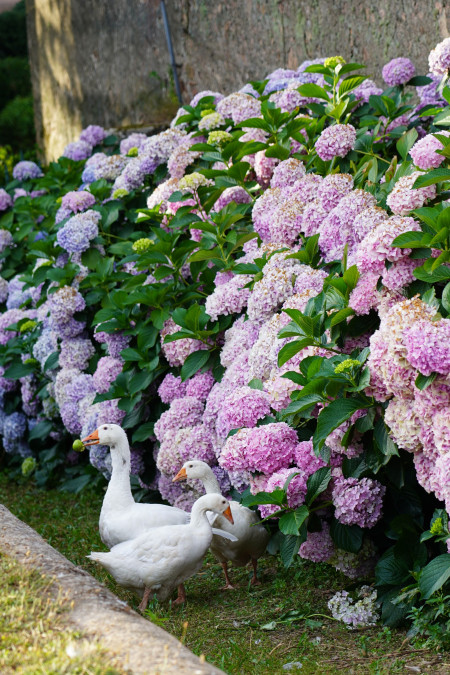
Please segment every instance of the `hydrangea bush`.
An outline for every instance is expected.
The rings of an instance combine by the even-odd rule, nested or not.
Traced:
[[[130,436],[134,489],[157,492],[170,503],[188,510],[203,488],[198,484],[173,484],[170,480],[188,458],[210,463],[224,492],[259,510],[274,533],[271,545],[288,567],[296,557],[330,564],[352,579],[374,575],[384,620],[393,624],[445,585],[450,575],[449,510],[450,506],[450,209],[447,205],[450,155],[450,89],[446,87],[447,40],[430,53],[430,76],[417,76],[409,58],[396,58],[383,68],[381,86],[363,76],[363,67],[337,57],[304,62],[297,70],[278,70],[232,94],[204,91],[178,111],[169,129],[151,137],[135,132],[122,141],[91,125],[45,171],[30,161],[17,164],[12,180],[1,193],[0,431],[6,463],[12,472],[26,465],[40,485],[60,484],[75,491],[111,475],[108,449],[94,445],[88,456],[71,451],[72,438],[86,435],[105,422],[121,424]]]

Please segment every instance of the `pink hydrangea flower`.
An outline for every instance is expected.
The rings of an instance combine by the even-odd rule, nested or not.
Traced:
[[[335,513],[336,517],[342,524],[351,525],[357,524],[361,527],[369,529],[375,525],[381,517],[382,507],[382,502],[386,489],[382,484],[369,478],[364,478],[360,480],[353,478],[341,478],[336,480],[332,492],[332,498],[335,509]]]
[[[318,155],[323,161],[328,161],[336,157],[345,157],[348,153],[354,147],[356,139],[356,129],[350,124],[338,124],[325,128],[322,132],[315,144],[315,148]]]

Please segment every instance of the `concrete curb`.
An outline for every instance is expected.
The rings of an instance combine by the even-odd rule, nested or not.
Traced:
[[[175,638],[159,627],[137,614],[115,596],[91,575],[74,565],[51,546],[31,528],[17,518],[4,506],[0,504],[0,551],[29,567],[39,570],[54,579],[55,591],[63,590],[70,608],[67,613],[66,621],[70,627],[80,631],[88,637],[97,639],[101,646],[109,652],[123,669],[134,675],[197,675],[225,675],[221,670],[202,662]]]

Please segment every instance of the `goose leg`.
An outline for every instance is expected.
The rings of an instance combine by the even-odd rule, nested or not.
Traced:
[[[177,598],[173,603],[173,605],[179,605],[185,603],[186,599],[186,592],[183,584],[178,585],[178,594]]]
[[[225,578],[226,583],[222,590],[233,590],[234,588],[229,577],[228,572],[227,564],[226,562],[222,562],[221,564],[224,572]]]
[[[252,586],[253,585],[259,585],[262,583],[258,580],[257,575],[257,559],[253,558],[250,560],[252,561],[253,571],[253,576],[250,582]]]
[[[139,611],[144,612],[147,607],[151,590],[151,588],[146,586],[144,589],[144,592],[142,600],[138,607]]]

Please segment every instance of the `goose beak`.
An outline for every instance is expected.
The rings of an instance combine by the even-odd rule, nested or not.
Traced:
[[[177,482],[178,481],[187,479],[187,473],[185,468],[183,467],[176,475],[173,479],[172,483],[173,482]]]
[[[98,429],[96,429],[96,430],[86,437],[86,438],[82,439],[82,443],[87,446],[88,445],[100,444],[99,443],[99,438]]]
[[[232,515],[230,506],[228,506],[225,510],[222,515],[226,517],[232,524],[234,524],[234,520]]]

